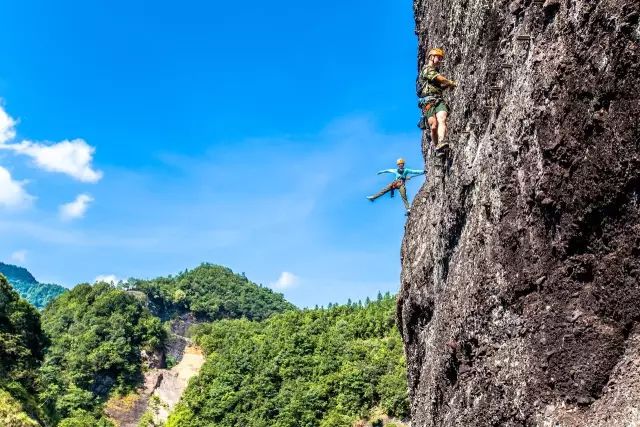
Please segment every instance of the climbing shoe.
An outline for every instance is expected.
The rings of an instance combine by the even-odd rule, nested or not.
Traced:
[[[405,216],[409,216],[411,212],[410,208],[409,210],[408,208],[405,213]]]
[[[374,196],[368,196],[366,197],[370,202],[374,202],[375,200]]]

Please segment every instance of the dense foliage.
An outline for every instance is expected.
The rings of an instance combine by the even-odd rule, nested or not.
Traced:
[[[24,268],[8,264],[0,263],[0,273],[5,275],[15,290],[24,298],[38,309],[42,309],[53,299],[66,291],[64,287],[53,284],[46,284],[40,283]]]
[[[389,295],[373,303],[340,306],[324,309],[293,311],[274,316],[264,322],[253,322],[246,320],[225,320],[202,326],[195,332],[195,340],[207,351],[207,360],[198,377],[192,381],[176,410],[168,421],[168,427],[210,426],[229,427],[241,426],[264,427],[342,427],[350,425],[355,419],[366,416],[375,408],[397,417],[406,417],[408,410],[404,360],[401,341],[394,324],[395,299]]]
[[[23,426],[37,425],[33,419],[38,417],[37,408],[32,396],[35,390],[36,373],[42,359],[45,342],[45,338],[41,328],[39,313],[13,290],[4,276],[0,275],[0,425],[8,425]]]
[[[296,308],[286,301],[283,296],[267,288],[259,286],[251,282],[243,275],[234,274],[232,270],[224,267],[210,264],[203,265],[174,277],[163,277],[152,280],[140,280],[130,279],[127,285],[129,289],[145,292],[155,309],[156,313],[164,319],[189,311],[204,319],[213,320],[244,317],[255,320],[264,320],[273,314]]]
[[[394,297],[379,297],[377,302],[298,311],[279,294],[255,284],[224,267],[205,264],[177,276],[144,281],[129,280],[126,290],[104,283],[93,285],[84,284],[63,293],[49,303],[41,314],[14,291],[0,274],[0,425],[28,427],[44,424],[60,427],[113,426],[103,415],[103,403],[111,394],[127,394],[140,384],[142,372],[141,350],[151,350],[161,345],[166,337],[159,316],[166,320],[191,311],[201,319],[215,321],[196,328],[194,338],[207,352],[207,362],[187,390],[167,426],[186,427],[203,425],[268,427],[334,427],[351,425],[355,419],[365,417],[373,411],[401,418],[408,412],[404,360],[400,338],[394,326]],[[4,265],[17,283],[37,283],[26,269]]]
[[[37,281],[31,273],[26,269],[22,267],[17,266],[0,262],[0,274],[4,275],[9,281],[13,280],[17,280],[30,283],[36,283]]]
[[[150,314],[143,302],[127,292],[104,283],[92,286],[85,284],[79,285],[52,301],[43,312],[43,327],[52,342],[46,353],[40,377],[42,387],[41,398],[52,418],[57,420],[67,418],[60,425],[67,426],[82,425],[88,419],[92,420],[92,425],[102,425],[103,421],[99,421],[101,404],[110,392],[126,392],[134,388],[141,378],[141,360],[140,349],[145,348],[151,349],[161,344],[164,334],[160,320]]]
[[[13,290],[4,276],[0,275],[0,379],[17,381],[28,387],[33,387],[35,372],[42,358],[45,341],[41,328],[39,313]]]
[[[35,419],[28,415],[23,404],[8,391],[0,387],[0,426],[23,427],[39,427],[40,425]]]

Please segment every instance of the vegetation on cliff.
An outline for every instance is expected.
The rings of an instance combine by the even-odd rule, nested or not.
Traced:
[[[198,425],[270,427],[297,427],[302,426],[343,427],[379,408],[392,416],[405,417],[408,411],[404,359],[400,337],[394,324],[395,298],[387,295],[372,303],[356,304],[320,309],[293,311],[274,316],[262,323],[245,320],[226,320],[199,326],[194,339],[208,352],[207,360],[199,376],[193,380],[168,423],[169,427],[182,427]]]
[[[43,328],[51,341],[41,370],[40,381],[42,385],[41,398],[52,418],[59,420],[69,417],[80,419],[95,417],[96,426],[101,413],[101,405],[110,392],[124,393],[132,390],[139,383],[142,373],[141,349],[154,349],[160,345],[165,333],[160,320],[152,315],[141,301],[128,293],[105,283],[95,285],[81,284],[53,301],[43,312]],[[64,425],[74,425],[70,419]]]
[[[39,313],[13,290],[4,276],[0,275],[0,425],[26,426],[37,425],[34,419],[39,418],[38,408],[32,397],[35,391],[37,370],[42,360],[45,343],[45,337],[41,328]]]

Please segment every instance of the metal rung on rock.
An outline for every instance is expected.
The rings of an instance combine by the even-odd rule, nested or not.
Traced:
[[[529,35],[517,35],[516,38],[516,40],[521,41],[527,41],[527,42],[531,40],[533,38]]]

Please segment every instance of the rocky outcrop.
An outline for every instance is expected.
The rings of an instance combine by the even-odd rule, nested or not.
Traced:
[[[495,1],[477,0],[415,0],[416,30],[419,41],[419,65],[423,65],[428,47],[441,45],[447,53],[444,73],[462,83],[449,97],[452,114],[449,122],[452,150],[445,164],[432,158],[430,145],[423,138],[423,150],[430,176],[416,198],[402,247],[402,287],[398,302],[398,322],[405,344],[412,411],[412,426],[640,426],[640,345],[640,133],[637,122],[640,115],[640,3],[636,0]]]
[[[137,427],[141,419],[149,408],[152,396],[155,391],[163,381],[164,370],[160,369],[153,369],[145,373],[143,385],[134,393],[129,394],[125,396],[114,396],[105,404],[105,412],[113,423],[118,427]]]
[[[173,409],[180,399],[187,386],[190,379],[194,376],[198,374],[205,361],[204,353],[198,348],[193,346],[189,346],[185,348],[182,358],[178,364],[171,369],[164,372],[163,378],[154,391],[159,403],[153,410],[154,419],[158,422],[165,422]]]
[[[164,423],[172,410],[179,401],[191,378],[198,374],[205,361],[205,357],[201,350],[194,346],[186,346],[177,364],[170,369],[162,369],[158,368],[150,369],[145,373],[143,385],[134,393],[124,396],[114,396],[106,404],[105,411],[113,423],[119,427],[137,427],[145,414],[149,413],[154,423],[159,424]]]

